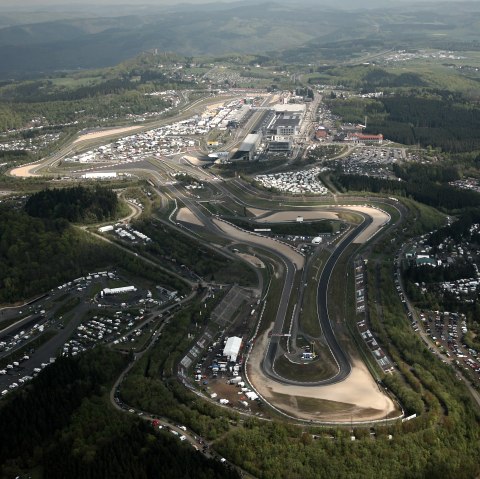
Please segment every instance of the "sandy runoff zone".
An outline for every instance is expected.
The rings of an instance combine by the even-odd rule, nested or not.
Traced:
[[[303,210],[294,211],[272,212],[264,210],[249,208],[249,211],[256,216],[261,216],[255,220],[260,223],[287,222],[296,221],[297,217],[301,216],[305,220],[339,219],[338,214],[333,211],[325,211],[320,208],[302,211]],[[365,243],[387,223],[391,220],[390,215],[379,209],[367,206],[354,205],[350,206],[346,206],[330,207],[330,209],[336,208],[348,211],[353,211],[367,215],[372,218],[372,223],[361,233],[357,236],[353,242],[357,244]]]
[[[73,144],[89,140],[93,140],[113,135],[127,133],[145,128],[144,126],[135,126],[129,127],[116,128],[105,130],[95,131],[84,134],[80,136],[75,140],[74,139]]]
[[[37,177],[42,175],[33,174],[33,169],[41,165],[37,164],[27,165],[13,169],[10,173],[13,176],[25,178],[28,177]]]
[[[195,215],[194,215],[190,209],[186,207],[181,207],[183,208],[180,208],[176,216],[177,221],[180,221],[200,226],[204,226],[204,223]]]
[[[240,242],[244,241],[273,249],[279,252],[290,259],[291,262],[296,266],[297,270],[301,270],[304,265],[304,257],[294,249],[288,245],[274,240],[270,238],[246,232],[224,222],[214,219],[213,221],[215,225],[230,237]]]
[[[287,211],[285,212],[277,212],[263,217],[256,220],[258,223],[262,223],[291,222],[296,222],[299,216],[306,220],[320,220],[327,219],[338,220],[339,218],[337,213],[329,211],[301,211],[297,212],[293,211]]]
[[[138,130],[142,128],[140,125],[135,127],[127,127],[104,130],[92,132],[80,136],[71,144],[76,144],[84,141],[97,139],[117,134],[127,133],[133,131]],[[41,176],[34,173],[32,171],[40,165],[40,163],[35,163],[37,164],[27,165],[14,169],[9,173],[13,176],[20,177],[36,177]]]
[[[346,207],[342,207],[343,209],[358,212],[370,216],[372,219],[372,223],[361,233],[354,239],[353,243],[362,244],[366,242],[375,234],[385,225],[389,222],[391,218],[389,214],[379,209],[371,207],[365,206],[350,206]]]
[[[332,385],[309,387],[283,384],[275,381],[264,375],[261,365],[269,340],[267,331],[257,339],[248,360],[247,367],[250,382],[264,399],[288,415],[302,419],[326,422],[335,422],[366,421],[380,420],[393,415],[399,415],[394,403],[376,384],[363,362],[357,360],[353,362],[351,374],[343,381]]]

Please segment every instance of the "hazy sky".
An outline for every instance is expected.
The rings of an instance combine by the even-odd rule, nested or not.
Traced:
[[[243,0],[0,0],[0,9],[4,11],[17,11],[24,12],[41,10],[46,7],[51,7],[58,11],[60,10],[71,11],[71,10],[80,11],[90,10],[92,12],[103,7],[114,5],[123,6],[122,10],[145,6],[149,5],[159,7],[166,6],[171,7],[177,5],[186,4],[199,5],[209,3],[241,3]],[[293,7],[296,3],[303,5],[307,4],[318,5],[326,5],[331,7],[340,9],[344,8],[351,9],[391,7],[400,4],[411,4],[432,3],[440,1],[438,0],[361,0],[363,1],[353,0],[257,0],[260,4],[269,1],[283,3],[287,3]],[[475,3],[479,0],[440,0],[441,3],[453,3],[465,1]],[[254,3],[253,0],[246,0],[250,4]]]
[[[164,5],[187,4],[218,3],[230,3],[242,0],[185,0],[181,1],[177,0],[140,0],[136,1],[130,0],[19,0],[0,0],[0,6],[14,6],[19,8],[30,7],[40,7],[46,5],[61,5],[65,6],[74,5],[126,5],[130,6],[150,4],[159,6]],[[345,1],[339,0],[319,0],[318,4],[329,4],[340,7],[344,4],[352,5],[353,1],[349,0]],[[395,3],[401,2],[406,3],[413,3],[413,0],[396,0]],[[418,3],[438,1],[439,0],[420,0]],[[361,4],[370,4],[371,0],[363,0]],[[463,0],[448,0],[444,3],[459,1]],[[295,0],[288,2],[294,6]],[[382,3],[377,0],[374,0],[373,3]]]
[[[21,8],[27,7],[39,7],[47,5],[60,5],[64,6],[75,5],[126,5],[130,6],[150,4],[155,5],[162,5],[189,4],[216,3],[217,0],[186,0],[182,1],[174,0],[141,0],[137,1],[129,0],[20,0],[0,0],[0,6],[13,6]],[[219,0],[223,3],[230,3],[237,0]]]

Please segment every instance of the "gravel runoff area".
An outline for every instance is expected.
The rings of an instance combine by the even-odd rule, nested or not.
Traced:
[[[305,258],[298,252],[295,249],[288,245],[270,238],[251,233],[246,232],[224,222],[214,219],[213,221],[218,228],[219,228],[233,239],[240,242],[245,241],[267,247],[275,250],[279,252],[290,259],[291,262],[296,266],[297,270],[301,270],[304,266]]]
[[[333,211],[322,211],[322,208],[303,210],[292,210],[273,213],[267,210],[253,209],[249,207],[249,211],[257,216],[263,216],[255,221],[260,223],[273,222],[289,222],[296,221],[297,217],[301,216],[306,220],[339,219],[337,214]],[[368,206],[353,205],[351,206],[341,206],[329,207],[330,210],[334,208],[349,211],[353,211],[367,215],[371,217],[373,221],[352,243],[361,244],[366,242],[376,233],[380,230],[382,226],[390,221],[390,216],[382,210]]]
[[[115,128],[104,130],[94,131],[81,135],[75,140],[74,139],[73,144],[89,140],[93,140],[113,135],[127,133],[145,128],[143,125],[141,126],[135,126],[129,127]]]
[[[104,130],[87,133],[78,137],[72,144],[76,144],[84,141],[97,139],[112,135],[125,133],[141,129],[144,126],[137,126],[135,127],[127,127]],[[10,174],[13,176],[26,178],[27,177],[35,177],[42,176],[32,173],[33,169],[38,167],[42,163],[36,163],[32,165],[25,165],[11,170]]]
[[[42,175],[33,174],[32,170],[40,165],[37,163],[35,164],[29,165],[25,165],[11,170],[10,174],[13,176],[25,178],[30,177],[37,177]]]
[[[190,209],[186,207],[181,207],[183,208],[180,208],[176,216],[177,221],[180,221],[200,226],[204,226],[204,224]]]
[[[293,222],[297,222],[297,217],[301,216],[305,221],[314,220],[339,220],[338,214],[334,212],[326,211],[287,211],[285,212],[277,212],[263,217],[256,220],[259,223]]]
[[[344,423],[366,421],[381,420],[396,414],[397,409],[393,401],[381,390],[372,377],[363,362],[357,360],[353,362],[351,374],[344,381],[330,385],[313,387],[288,385],[277,382],[264,375],[261,365],[269,340],[267,331],[257,339],[251,353],[247,364],[249,380],[262,397],[288,415],[302,419],[315,421]]]
[[[346,210],[354,211],[368,215],[372,218],[372,223],[361,233],[357,236],[353,242],[357,244],[362,244],[366,242],[375,234],[387,223],[389,222],[391,218],[388,214],[381,210],[376,208],[363,206],[349,206],[342,208]]]

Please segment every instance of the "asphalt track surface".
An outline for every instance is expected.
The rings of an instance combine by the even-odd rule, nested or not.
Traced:
[[[371,224],[372,220],[369,216],[364,216],[364,221],[350,232],[346,236],[337,247],[326,263],[319,280],[317,298],[317,307],[318,317],[325,339],[337,365],[339,371],[333,377],[324,380],[312,382],[302,382],[285,378],[277,374],[274,369],[274,363],[279,353],[279,345],[280,337],[271,337],[262,365],[262,369],[267,376],[278,382],[285,384],[311,387],[334,384],[342,381],[348,377],[352,369],[349,357],[339,344],[336,338],[328,312],[328,287],[331,275],[338,260],[343,253],[358,235],[362,232]],[[290,292],[293,285],[294,274],[289,274],[293,269],[293,264],[288,269],[281,303],[286,304],[280,304],[273,330],[274,333],[281,333],[286,310],[290,296],[285,297],[285,290],[290,284]]]

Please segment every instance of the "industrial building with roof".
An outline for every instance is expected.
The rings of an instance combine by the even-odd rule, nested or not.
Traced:
[[[238,354],[239,354],[242,343],[242,338],[233,336],[228,338],[223,351],[223,356],[227,357],[229,361],[236,362]]]
[[[256,151],[262,140],[262,136],[259,132],[254,134],[249,134],[239,148],[232,157],[232,160],[247,160],[251,161],[254,158]]]
[[[373,134],[353,133],[355,134],[348,134],[344,141],[359,142],[378,143],[382,143],[384,138],[382,133],[377,135]]]
[[[267,134],[271,135],[280,136],[294,136],[298,135],[300,128],[301,114],[297,113],[283,112],[277,112],[272,122],[267,128]]]
[[[290,139],[284,138],[276,138],[271,140],[268,144],[268,150],[271,152],[290,152],[292,149],[292,143]]]
[[[304,104],[287,104],[279,103],[281,104],[274,105],[273,110],[276,112],[293,113],[297,113],[301,115],[306,112],[306,105]]]
[[[111,288],[106,288],[101,292],[103,297],[103,295],[111,295],[128,293],[137,291],[137,288],[134,286],[125,286],[127,287]]]

